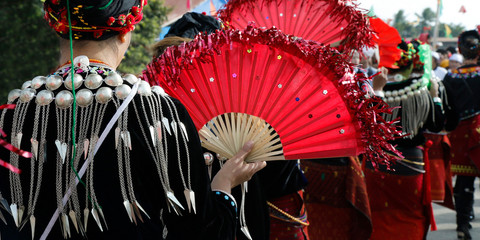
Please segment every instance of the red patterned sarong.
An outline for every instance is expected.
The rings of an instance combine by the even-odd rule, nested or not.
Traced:
[[[461,121],[456,129],[449,134],[451,145],[452,173],[454,174],[466,176],[480,176],[479,166],[480,168],[480,115]]]
[[[446,135],[435,134],[425,133],[424,135],[426,139],[432,141],[432,146],[428,149],[428,154],[430,162],[431,178],[431,197],[433,202],[437,203],[454,210],[453,195],[452,177],[451,173],[450,150],[450,141]]]
[[[309,235],[311,240],[364,240],[369,239],[372,230],[372,226],[370,218],[370,208],[366,191],[365,179],[358,159],[350,158],[349,164],[345,166],[336,166],[306,161],[301,161],[309,183],[306,189],[306,201],[310,224],[309,229]]]
[[[370,240],[419,240],[424,239],[428,231],[429,221],[429,208],[431,204],[424,205],[424,185],[423,180],[424,174],[420,174],[412,176],[407,176],[387,174],[382,172],[366,169],[366,177],[372,213],[373,231]]]

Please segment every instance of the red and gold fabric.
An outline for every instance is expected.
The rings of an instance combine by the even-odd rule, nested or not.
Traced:
[[[461,121],[456,129],[449,134],[449,138],[451,142],[451,151],[452,167],[451,165],[452,174],[467,176],[480,176],[479,166],[480,168],[480,115]]]
[[[309,240],[308,235],[308,229],[309,223],[307,220],[307,212],[305,208],[303,193],[303,190],[277,198],[267,202],[270,210],[270,239],[275,240]]]
[[[302,164],[307,178],[309,182],[306,189],[306,203],[310,221],[309,234],[311,240],[332,240],[369,239],[372,229],[372,225],[370,217],[370,207],[366,190],[365,178],[361,169],[361,165],[357,158],[349,158],[348,165],[343,165],[339,166],[335,165],[322,164],[309,161],[303,161]]]
[[[429,221],[428,215],[430,204],[424,204],[424,174],[420,174],[409,176],[395,175],[369,169],[366,169],[365,173],[370,201],[372,214],[373,231],[370,240],[415,240],[424,239],[428,231]]]
[[[446,134],[439,134],[425,133],[424,135],[426,139],[431,141],[433,145],[429,148],[428,152],[430,164],[431,190],[431,197],[433,202],[437,203],[449,208],[454,209],[453,198],[453,187],[452,183],[450,153],[451,151],[450,146],[450,142]]]

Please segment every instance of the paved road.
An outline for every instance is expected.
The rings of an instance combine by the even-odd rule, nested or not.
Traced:
[[[433,232],[429,232],[426,240],[457,240],[456,231],[455,216],[455,212],[449,209],[436,204],[434,204],[434,213],[437,224],[438,230]],[[477,218],[471,223],[473,228],[472,228],[471,232],[473,240],[480,240],[480,198],[479,179],[477,178],[475,185],[475,201],[474,210]]]

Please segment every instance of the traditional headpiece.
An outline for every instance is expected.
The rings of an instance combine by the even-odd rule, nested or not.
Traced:
[[[134,25],[140,22],[143,17],[142,8],[147,4],[147,0],[105,0],[91,1],[71,0],[69,4],[73,37],[74,40],[103,40],[121,33],[126,33],[135,29]],[[67,6],[66,0],[48,0],[44,2],[45,17],[51,28],[55,30],[62,38],[69,39],[69,26]]]
[[[398,46],[398,48],[402,51],[401,53],[401,57],[398,61],[394,63],[394,65],[401,69],[406,67],[413,63],[414,62],[416,57],[418,56],[414,46],[411,42],[406,42],[402,40],[402,41]]]
[[[194,39],[196,35],[201,32],[205,32],[208,34],[215,32],[217,29],[221,29],[221,23],[216,19],[214,17],[194,12],[189,12],[184,14],[180,19],[173,23],[169,31],[166,35],[166,37],[176,36],[181,37]]]
[[[469,30],[471,31],[466,31],[461,33],[458,39],[458,46],[461,54],[465,56],[465,58],[470,59],[474,59],[476,56],[480,56],[480,35],[478,31],[474,30]]]

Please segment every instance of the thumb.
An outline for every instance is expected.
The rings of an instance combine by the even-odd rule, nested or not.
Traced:
[[[253,141],[247,141],[242,148],[237,153],[232,159],[239,160],[243,161],[248,154],[253,149],[254,143]]]

